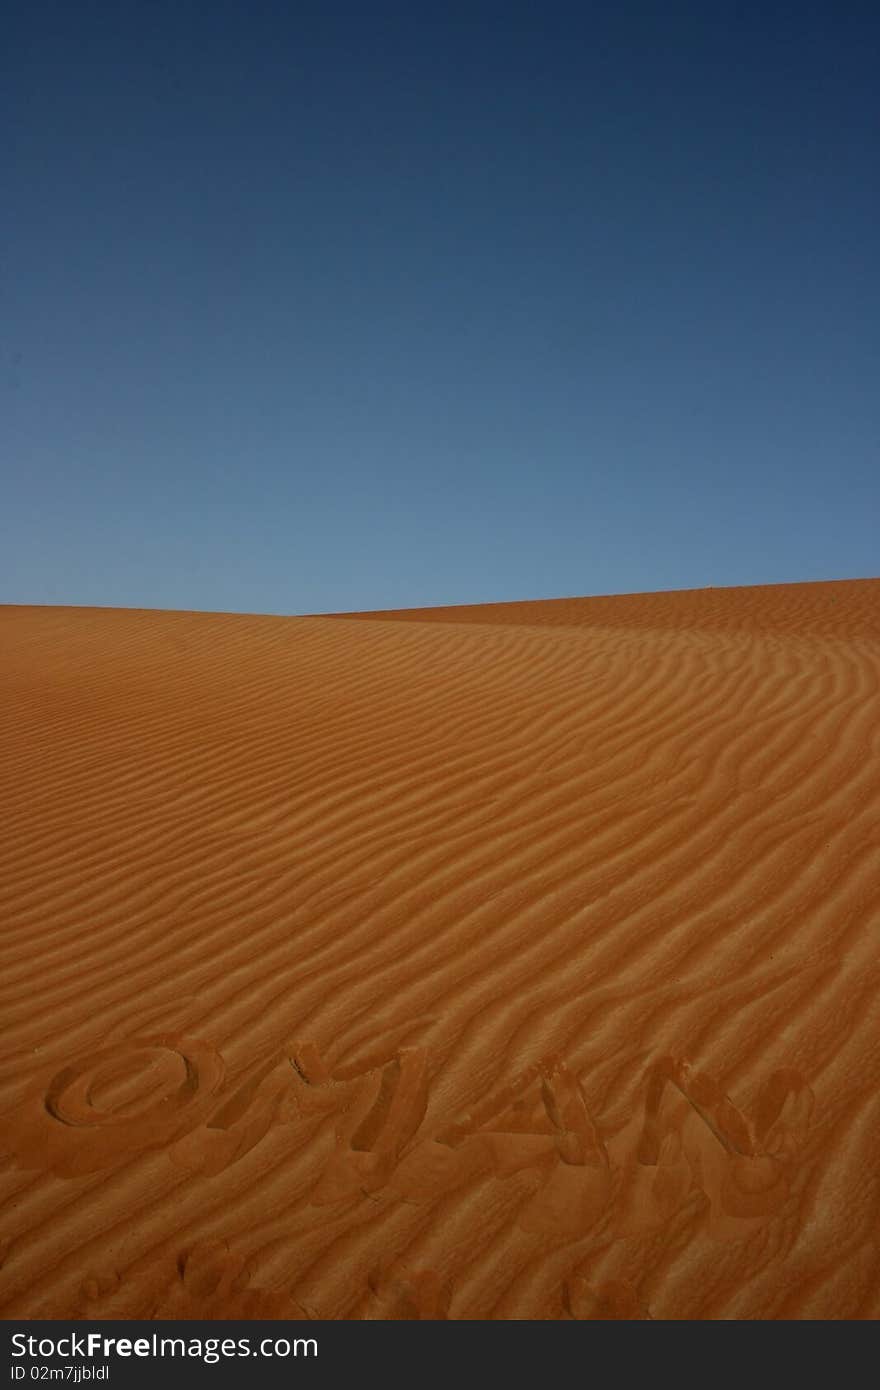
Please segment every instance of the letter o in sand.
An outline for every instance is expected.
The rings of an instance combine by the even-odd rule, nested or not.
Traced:
[[[225,1072],[221,1056],[208,1042],[169,1035],[121,1042],[79,1059],[30,1087],[13,1113],[7,1117],[5,1149],[12,1152],[21,1168],[38,1168],[68,1177],[113,1167],[145,1150],[162,1148],[200,1124],[214,1103]]]

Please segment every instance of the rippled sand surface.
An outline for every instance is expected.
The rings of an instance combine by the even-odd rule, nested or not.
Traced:
[[[851,581],[288,619],[176,612],[9,607],[0,609],[0,1314],[5,1317],[632,1318],[877,1318],[880,1298],[880,581]]]

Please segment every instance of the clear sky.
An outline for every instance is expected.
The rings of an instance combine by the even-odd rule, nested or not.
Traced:
[[[342,0],[23,2],[4,9],[0,79],[4,216],[0,225],[1,602],[301,613],[867,576],[880,573],[880,171],[880,7],[872,3],[515,3]]]

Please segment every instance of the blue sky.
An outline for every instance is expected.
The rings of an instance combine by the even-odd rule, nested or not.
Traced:
[[[0,602],[304,613],[877,575],[880,505],[880,274],[877,260],[880,15],[876,5],[397,3],[28,3],[5,11],[1,103],[5,215],[0,228],[0,430],[4,479],[0,542]]]

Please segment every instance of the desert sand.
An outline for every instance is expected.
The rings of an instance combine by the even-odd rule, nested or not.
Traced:
[[[58,607],[0,608],[2,703],[0,1009],[0,1310],[2,1317],[613,1318],[696,1319],[878,1318],[880,1305],[880,579],[298,618]]]

